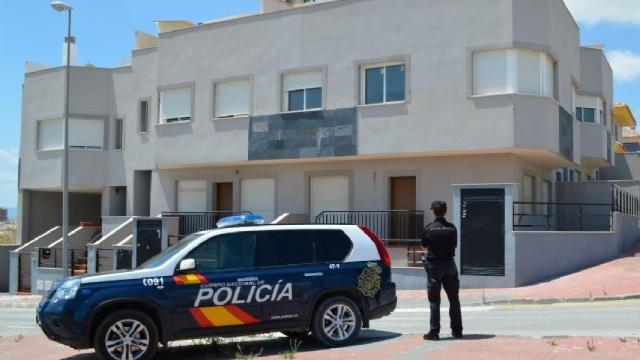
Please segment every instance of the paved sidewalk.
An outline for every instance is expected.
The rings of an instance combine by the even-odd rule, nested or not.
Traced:
[[[460,293],[462,305],[482,304],[517,303],[544,303],[619,300],[628,299],[640,299],[640,243],[625,256],[612,261],[543,283],[518,288],[498,289],[462,289]],[[398,291],[398,296],[408,302],[412,300],[426,299],[426,291],[420,290]]]
[[[0,308],[36,308],[41,299],[41,295],[22,295],[24,294],[16,295],[12,295],[5,293],[0,293]]]
[[[443,339],[437,342],[424,341],[420,335],[410,335],[398,336],[382,332],[378,334],[370,334],[352,346],[338,349],[327,349],[321,348],[311,342],[304,341],[295,355],[295,359],[320,359],[324,360],[361,359],[373,360],[400,359],[432,359],[436,360],[463,359],[485,360],[494,359],[510,359],[531,360],[535,359],[556,360],[570,360],[575,359],[598,360],[602,359],[635,360],[640,359],[640,341],[636,338],[590,338],[584,337],[549,339],[510,337],[494,337],[490,335],[471,335],[463,340]],[[185,346],[171,347],[159,353],[158,359],[229,359],[246,357],[251,354],[266,359],[282,359],[284,353],[290,350],[289,340],[285,338],[275,338],[262,340],[221,345],[195,345],[191,343]],[[24,359],[37,360],[59,359],[92,360],[97,358],[91,350],[79,351],[49,341],[42,335],[32,335],[21,337],[0,337],[0,352],[4,360],[20,360]]]

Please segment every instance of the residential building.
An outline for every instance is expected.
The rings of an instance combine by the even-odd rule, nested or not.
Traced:
[[[603,180],[617,180],[640,181],[640,136],[636,130],[637,122],[630,108],[627,104],[616,104],[614,107],[614,117],[616,120],[616,143],[615,166],[606,169],[602,169],[601,176]]]
[[[513,230],[514,203],[547,201],[553,198],[554,169],[571,168],[586,174],[613,164],[612,71],[601,47],[580,47],[580,29],[562,1],[556,0],[339,0],[300,5],[276,0],[263,0],[263,13],[195,25],[186,21],[158,22],[159,35],[138,33],[130,65],[116,68],[78,67],[71,68],[70,178],[72,223],[112,216],[156,216],[165,211],[253,211],[271,220],[286,212],[315,222],[326,211],[427,210],[432,199],[449,202],[453,220],[462,229],[460,254],[464,284],[508,286],[532,280],[531,274],[519,278],[517,261],[526,263]],[[19,208],[21,242],[26,242],[59,224],[64,68],[57,67],[24,74]],[[485,228],[465,220],[474,216]],[[498,234],[485,242],[482,234]],[[388,232],[396,228],[391,219]]]

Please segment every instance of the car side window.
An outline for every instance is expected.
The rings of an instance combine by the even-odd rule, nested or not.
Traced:
[[[315,259],[316,263],[342,262],[348,256],[351,251],[353,246],[351,241],[347,235],[341,230],[318,230],[314,232],[315,234]]]
[[[233,270],[250,269],[255,266],[255,253],[257,234],[254,232],[239,232],[216,236],[208,240],[192,251],[187,257],[195,260],[197,272],[207,272],[227,270]]]
[[[264,231],[260,233],[258,263],[260,267],[274,267],[292,265],[312,264],[314,261],[314,253],[313,232],[305,230],[277,230],[273,231]]]

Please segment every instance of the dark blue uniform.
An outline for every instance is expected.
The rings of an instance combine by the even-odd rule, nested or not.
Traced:
[[[439,334],[440,328],[440,293],[443,286],[450,303],[449,313],[451,321],[451,328],[454,336],[461,336],[463,331],[459,295],[459,286],[458,271],[454,260],[457,243],[457,231],[454,225],[441,217],[425,227],[422,239],[422,246],[429,248],[425,258],[425,270],[427,271],[428,281],[427,287],[430,306],[430,334]]]

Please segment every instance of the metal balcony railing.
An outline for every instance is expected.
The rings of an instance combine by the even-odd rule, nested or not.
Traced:
[[[629,192],[616,185],[612,185],[612,211],[634,216],[640,216],[640,197]]]

